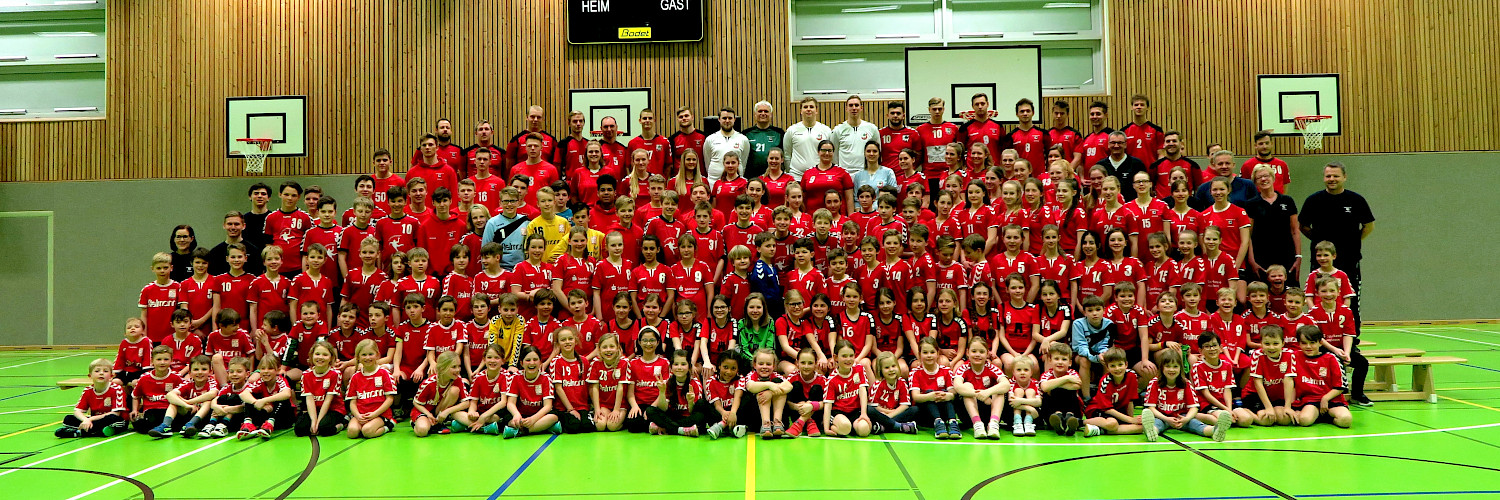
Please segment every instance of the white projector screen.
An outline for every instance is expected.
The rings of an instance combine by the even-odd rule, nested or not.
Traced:
[[[990,96],[990,108],[998,112],[997,122],[1016,123],[1013,111],[1015,103],[1024,98],[1032,100],[1042,110],[1041,47],[1033,45],[987,47],[911,47],[906,49],[906,86],[905,97],[909,124],[914,125],[929,121],[927,101],[933,97],[942,97],[946,103],[944,120],[952,122],[964,122],[961,113],[971,110],[971,96],[982,91]]]

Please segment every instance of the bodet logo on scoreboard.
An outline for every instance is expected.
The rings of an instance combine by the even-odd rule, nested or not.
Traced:
[[[621,39],[647,39],[651,38],[651,27],[623,27],[618,29],[618,37]]]

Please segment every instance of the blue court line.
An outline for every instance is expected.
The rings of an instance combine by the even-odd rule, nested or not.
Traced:
[[[1500,372],[1500,369],[1497,369],[1467,364],[1458,364],[1461,366],[1479,369],[1489,371],[1496,372]]]
[[[1409,496],[1442,495],[1494,494],[1500,494],[1500,490],[1493,490],[1489,491],[1437,491],[1415,492],[1383,492],[1361,493],[1313,494],[1303,494],[1293,495],[1299,498],[1337,498],[1360,497]],[[1208,497],[1178,497],[1144,498],[1134,500],[1244,500],[1275,499],[1280,497],[1268,495],[1261,495],[1257,496],[1230,496]]]
[[[546,448],[558,438],[559,434],[553,434],[487,499],[490,500],[495,500],[501,496],[521,475],[545,450]]]
[[[34,394],[48,391],[53,389],[49,387],[30,392],[3,398],[0,398],[0,401],[2,401]]]

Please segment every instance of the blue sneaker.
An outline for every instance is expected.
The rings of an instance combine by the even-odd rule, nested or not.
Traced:
[[[154,438],[163,438],[172,436],[174,434],[168,425],[164,424],[159,424],[159,425],[149,430],[147,434]]]
[[[489,423],[481,428],[481,432],[485,434],[494,435],[499,434],[500,431],[498,423]]]
[[[948,439],[948,431],[946,423],[941,419],[936,419],[934,426],[934,436],[936,439],[943,440]]]
[[[516,437],[519,433],[517,429],[513,427],[507,426],[503,429],[503,439],[510,439]]]
[[[554,423],[548,430],[552,434],[562,434],[562,428],[560,422]]]
[[[949,439],[957,440],[962,439],[962,424],[957,418],[948,420],[948,427]]]
[[[183,426],[181,430],[181,436],[185,438],[192,438],[197,435],[199,431],[195,425],[190,423]]]

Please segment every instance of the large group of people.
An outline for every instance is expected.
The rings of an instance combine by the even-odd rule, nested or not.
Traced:
[[[864,119],[861,98],[848,97],[845,119],[831,127],[820,122],[814,100],[799,102],[800,121],[784,129],[771,125],[772,104],[755,103],[747,128],[732,108],[718,111],[718,130],[698,131],[692,109],[676,109],[676,132],[662,136],[654,109],[639,111],[639,135],[622,144],[614,118],[604,119],[599,136],[585,135],[583,113],[571,113],[561,139],[545,131],[542,106],[527,108],[526,128],[500,144],[489,121],[476,124],[474,145],[457,146],[449,119],[421,138],[404,174],[395,172],[393,152],[374,151],[370,174],[357,177],[354,200],[336,201],[316,186],[255,184],[248,189],[250,211],[224,214],[224,241],[208,249],[189,225],[174,228],[168,250],[152,257],[153,280],[140,292],[141,317],[129,319],[116,359],[90,363],[91,384],[57,436],[107,435],[130,428],[154,436],[269,438],[274,430],[292,426],[299,435],[378,437],[406,420],[417,436],[463,432],[505,435],[629,430],[654,434],[782,437],[931,431],[940,439],[1036,435],[1038,425],[1064,435],[1143,434],[1150,440],[1171,428],[1222,440],[1232,426],[1352,424],[1348,404],[1370,405],[1362,393],[1366,364],[1357,347],[1360,242],[1374,227],[1368,203],[1344,186],[1347,168],[1332,162],[1323,169],[1324,188],[1300,205],[1283,193],[1293,180],[1266,132],[1254,133],[1255,154],[1237,165],[1235,153],[1209,144],[1206,167],[1187,157],[1184,134],[1151,123],[1147,97],[1133,96],[1127,125],[1112,130],[1104,102],[1089,105],[1085,130],[1074,130],[1067,102],[1052,103],[1049,127],[1036,122],[1036,102],[1015,102],[1016,127],[1005,129],[985,94],[975,94],[962,124],[943,121],[947,102],[931,99],[928,123],[909,128],[902,103],[887,104],[884,129]],[[1307,260],[1302,237],[1315,242]]]

